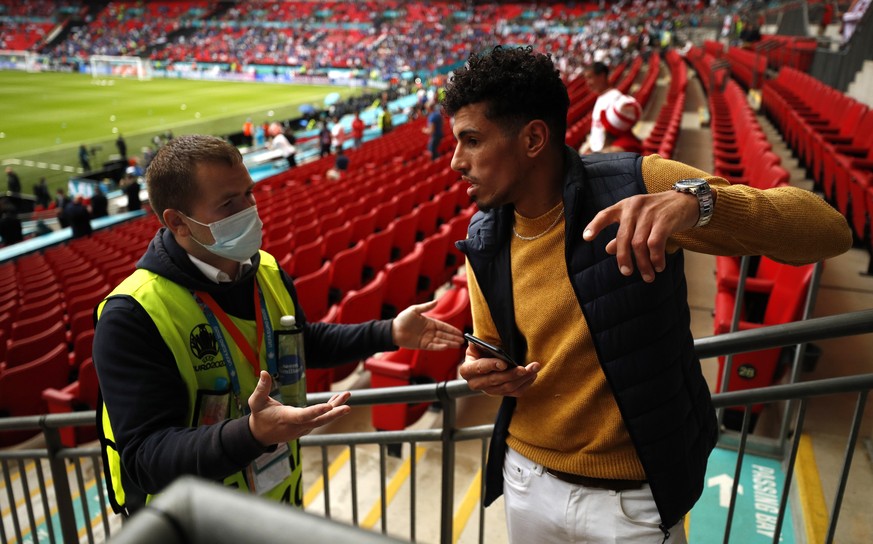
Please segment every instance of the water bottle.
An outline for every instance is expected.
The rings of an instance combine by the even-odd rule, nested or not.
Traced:
[[[306,407],[305,359],[303,341],[302,329],[297,327],[295,317],[287,315],[280,318],[280,326],[274,332],[276,338],[275,345],[278,370],[279,391],[282,397],[282,402],[286,405],[300,407]]]

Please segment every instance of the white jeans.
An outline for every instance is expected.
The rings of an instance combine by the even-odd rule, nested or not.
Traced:
[[[660,518],[649,485],[645,484],[642,488],[617,492],[567,483],[547,473],[544,467],[533,462],[511,448],[507,448],[503,472],[504,478],[504,498],[509,541],[516,544],[545,543],[631,543],[662,544],[665,535],[659,528]],[[668,531],[671,537],[665,541],[670,544],[687,544],[682,520]]]

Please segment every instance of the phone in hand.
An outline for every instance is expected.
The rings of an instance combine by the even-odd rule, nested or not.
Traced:
[[[475,345],[492,356],[506,362],[510,367],[519,366],[512,358],[512,357],[499,347],[486,342],[466,332],[464,336],[468,342]]]

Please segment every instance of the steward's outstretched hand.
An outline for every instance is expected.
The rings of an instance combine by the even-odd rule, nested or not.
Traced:
[[[592,240],[607,226],[614,223],[619,223],[617,236],[606,245],[607,253],[616,255],[618,265],[622,274],[626,276],[632,275],[634,271],[634,261],[644,281],[649,282],[654,281],[655,273],[663,271],[666,264],[665,250],[668,238],[673,234],[687,230],[695,226],[699,217],[699,204],[696,196],[672,191],[632,196],[600,211],[584,229],[583,238],[588,241]]]
[[[434,300],[423,304],[410,306],[395,317],[392,323],[392,339],[395,345],[409,349],[440,350],[461,347],[464,342],[462,332],[452,325],[432,318],[423,314],[436,306],[438,301]]]
[[[524,367],[511,367],[503,360],[490,357],[482,357],[483,353],[474,344],[470,344],[467,349],[465,362],[459,367],[459,374],[467,381],[470,388],[474,390],[480,390],[491,396],[521,396],[533,383],[541,367],[540,363],[536,362],[530,363]]]
[[[335,395],[326,403],[300,408],[286,406],[271,397],[272,378],[267,371],[261,371],[257,387],[248,400],[250,411],[249,426],[254,438],[264,446],[290,441],[306,435],[316,428],[331,422],[349,413],[351,408],[345,404],[350,397],[350,392],[343,392]]]

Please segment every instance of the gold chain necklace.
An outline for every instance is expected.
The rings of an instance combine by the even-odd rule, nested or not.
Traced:
[[[523,236],[519,234],[513,225],[513,234],[521,240],[528,241],[532,241],[538,239],[542,237],[552,229],[559,221],[562,216],[563,216],[564,206],[562,205],[554,221],[542,232],[534,236]]]

